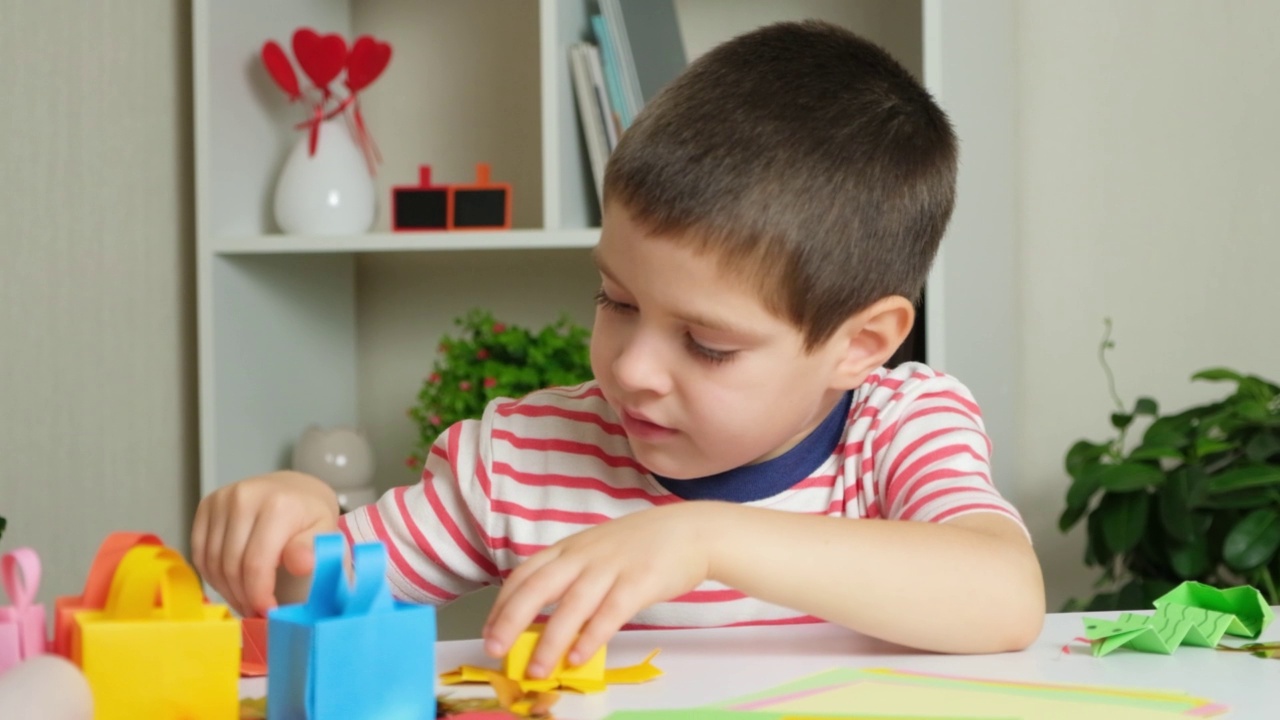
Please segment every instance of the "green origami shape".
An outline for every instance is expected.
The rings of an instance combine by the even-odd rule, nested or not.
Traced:
[[[1098,658],[1124,646],[1143,652],[1169,654],[1182,644],[1214,648],[1225,634],[1256,639],[1275,617],[1259,590],[1250,586],[1239,586],[1223,590],[1197,582],[1185,582],[1154,601],[1156,612],[1151,616],[1133,613],[1123,613],[1115,620],[1084,618],[1087,639],[1091,642],[1093,655]]]

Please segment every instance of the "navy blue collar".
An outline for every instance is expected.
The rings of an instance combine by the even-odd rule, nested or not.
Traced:
[[[718,500],[745,503],[772,497],[790,488],[808,477],[828,459],[842,440],[852,400],[852,391],[846,393],[820,425],[795,446],[779,456],[763,462],[731,469],[711,476],[682,480],[672,479],[653,474],[658,483],[669,492],[685,500]]]

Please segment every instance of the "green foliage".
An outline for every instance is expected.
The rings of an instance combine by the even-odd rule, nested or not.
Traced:
[[[588,330],[575,324],[566,316],[536,332],[522,327],[496,322],[489,311],[474,309],[453,321],[462,331],[459,337],[444,336],[438,350],[438,356],[418,395],[417,404],[408,411],[420,430],[415,450],[405,462],[410,468],[419,469],[437,436],[457,421],[480,417],[489,401],[499,397],[519,398],[533,391],[547,387],[573,385],[591,379]]]
[[[1222,399],[1163,415],[1155,399],[1141,398],[1129,409],[1118,399],[1105,353],[1112,345],[1109,320],[1099,355],[1119,410],[1110,416],[1116,436],[1103,442],[1077,441],[1066,454],[1065,467],[1072,480],[1058,525],[1064,533],[1084,519],[1087,528],[1086,565],[1102,569],[1092,599],[1070,601],[1065,610],[1150,609],[1151,601],[1186,579],[1223,587],[1244,583],[1260,588],[1270,604],[1280,604],[1275,581],[1280,574],[1280,388],[1274,382],[1219,367],[1194,374],[1193,380],[1234,384],[1234,391]],[[1138,442],[1128,442],[1128,435],[1140,417],[1150,420]]]
[[[0,537],[2,537],[7,524],[6,519],[2,516],[0,516]]]

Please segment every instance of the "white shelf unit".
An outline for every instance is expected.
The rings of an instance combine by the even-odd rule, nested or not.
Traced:
[[[492,307],[519,323],[545,323],[566,311],[583,323],[589,319],[595,278],[587,253],[598,237],[598,213],[577,120],[567,59],[569,45],[588,36],[589,0],[435,0],[410,3],[390,0],[195,0],[193,16],[196,164],[201,495],[243,477],[285,466],[293,440],[310,423],[360,425],[370,430],[383,487],[413,481],[397,460],[409,451],[413,431],[404,415],[451,319],[473,305]],[[1007,414],[1011,430],[1013,339],[984,329],[1012,314],[1012,0],[976,0],[958,7],[940,1],[860,0],[676,0],[689,55],[767,21],[818,16],[844,24],[881,42],[920,74],[955,120],[965,145],[959,209],[947,242],[947,266],[939,266],[930,285],[929,354],[971,385],[991,414]],[[269,37],[287,46],[294,28],[305,25],[351,38],[367,32],[391,42],[396,50],[386,74],[361,96],[365,115],[386,160],[378,175],[380,220],[372,233],[356,236],[304,237],[275,234],[268,207],[277,171],[292,141],[301,109],[287,104],[260,68],[257,51]],[[417,164],[431,163],[436,181],[465,182],[478,161],[491,162],[494,179],[513,182],[516,229],[507,232],[387,233],[387,188],[415,181]]]

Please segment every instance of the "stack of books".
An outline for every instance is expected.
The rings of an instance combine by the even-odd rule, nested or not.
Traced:
[[[591,15],[591,32],[594,42],[575,43],[570,48],[570,63],[580,122],[592,170],[598,201],[602,201],[604,169],[608,158],[645,103],[682,71],[686,64],[686,57],[673,0],[599,0],[599,13]]]

